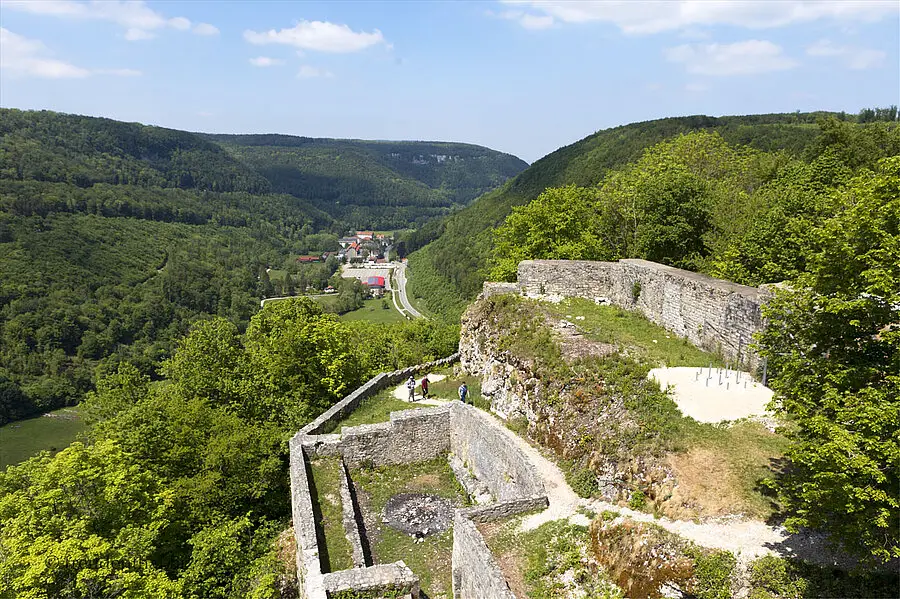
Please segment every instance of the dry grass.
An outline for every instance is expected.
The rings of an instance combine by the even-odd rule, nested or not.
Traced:
[[[738,514],[764,519],[773,515],[779,508],[762,491],[759,484],[762,479],[772,475],[771,464],[781,458],[788,442],[783,435],[770,432],[758,422],[744,421],[725,428],[707,426],[697,427],[697,436],[688,444],[689,450],[669,455],[668,462],[679,485],[661,508],[664,515],[689,518]]]

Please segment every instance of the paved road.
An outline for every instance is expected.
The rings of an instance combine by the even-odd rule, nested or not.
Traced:
[[[406,265],[402,263],[396,262],[394,272],[396,285],[399,297],[404,310],[414,318],[426,318],[412,306],[408,299],[406,292]]]

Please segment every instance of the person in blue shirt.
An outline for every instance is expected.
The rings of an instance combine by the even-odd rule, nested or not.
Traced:
[[[464,403],[467,403],[468,391],[467,385],[464,381],[460,386],[458,390],[459,399]]]

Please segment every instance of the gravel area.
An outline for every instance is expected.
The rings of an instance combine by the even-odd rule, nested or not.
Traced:
[[[453,521],[454,508],[450,500],[433,495],[417,493],[401,493],[390,498],[385,506],[383,514],[383,520],[388,526],[417,538],[427,536],[441,532],[449,528]]]
[[[714,423],[726,420],[734,420],[755,416],[772,416],[765,410],[773,395],[772,390],[755,381],[749,373],[740,371],[712,368],[676,367],[652,369],[648,376],[658,382],[663,390],[668,386],[672,386],[672,396],[682,413],[701,422]]]

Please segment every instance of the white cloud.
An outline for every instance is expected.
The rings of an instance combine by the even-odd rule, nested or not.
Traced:
[[[682,64],[689,73],[702,75],[721,76],[755,74],[789,69],[799,65],[796,61],[784,55],[781,47],[771,42],[762,40],[749,40],[730,44],[687,44],[665,49],[664,54],[670,62]]]
[[[378,44],[387,44],[380,30],[376,29],[369,33],[365,32],[355,32],[346,25],[340,25],[328,22],[316,21],[301,21],[293,28],[260,32],[248,30],[244,32],[244,38],[250,43],[259,45],[270,44],[284,44],[307,50],[335,53],[347,53],[359,51]]]
[[[875,49],[836,45],[829,40],[822,39],[807,47],[806,51],[807,55],[815,57],[831,57],[839,59],[844,65],[853,70],[864,70],[879,67],[886,57],[886,52]]]
[[[193,29],[193,33],[203,36],[207,36],[218,35],[220,32],[218,28],[208,23],[198,23]]]
[[[125,1],[121,0],[93,0],[86,2],[71,0],[46,0],[38,1],[16,0],[3,1],[3,7],[39,15],[82,20],[96,20],[110,22],[118,25],[126,30],[125,39],[132,41],[150,39],[156,36],[152,32],[167,28],[186,31],[191,29],[191,21],[184,17],[178,16],[169,18],[147,6],[142,0]],[[200,35],[210,35],[209,30],[202,24],[194,28],[194,32]]]
[[[52,79],[75,78],[83,78],[93,75],[134,76],[141,75],[139,71],[128,69],[87,69],[52,57],[50,51],[43,42],[25,37],[12,32],[5,28],[0,27],[0,70],[21,76]]]
[[[132,77],[141,76],[142,72],[138,70],[132,69],[99,69],[92,72],[97,74],[118,76],[125,77]]]
[[[250,64],[259,67],[267,67],[279,65],[284,64],[284,60],[262,56],[249,59]]]
[[[795,23],[829,19],[845,22],[850,20],[873,21],[900,12],[900,3],[893,1],[867,0],[785,0],[764,2],[749,0],[656,0],[645,2],[636,2],[629,0],[581,0],[576,2],[564,0],[500,0],[506,4],[523,5],[556,21],[567,23],[603,22],[613,24],[625,33],[636,34],[650,34],[696,26],[728,25],[751,28],[781,27]]]
[[[187,30],[191,28],[191,22],[189,19],[182,17],[175,17],[168,20],[168,25],[176,29],[181,30]]]
[[[129,28],[124,35],[125,39],[129,41],[135,41],[152,39],[157,36],[153,33],[146,30],[135,28]]]
[[[548,15],[537,15],[517,10],[509,10],[498,13],[494,13],[491,11],[487,11],[488,16],[495,16],[507,20],[516,21],[524,28],[533,30],[546,29],[551,27],[555,24],[553,16]]]
[[[302,65],[297,75],[298,78],[331,78],[335,75],[329,71],[308,65]]]

